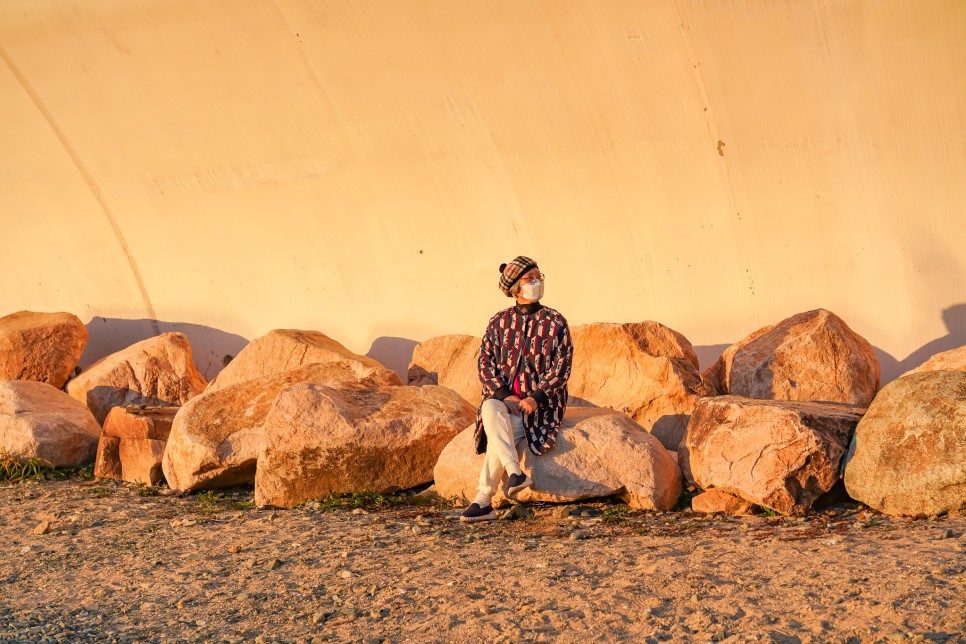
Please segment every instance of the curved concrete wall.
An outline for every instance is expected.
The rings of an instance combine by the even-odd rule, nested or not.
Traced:
[[[72,311],[91,324],[92,342],[85,361],[157,330],[185,329],[199,350],[199,368],[213,376],[224,354],[275,327],[315,328],[399,368],[413,342],[441,333],[480,333],[491,313],[509,303],[496,289],[497,265],[520,253],[537,257],[548,276],[546,301],[575,323],[656,319],[686,334],[709,361],[716,347],[798,311],[829,307],[880,349],[886,380],[940,349],[966,343],[966,3],[955,0],[552,2],[378,2],[125,0],[94,2],[7,0],[0,4],[0,224],[0,315],[20,309]]]

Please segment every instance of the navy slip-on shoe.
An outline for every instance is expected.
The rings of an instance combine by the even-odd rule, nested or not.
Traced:
[[[533,485],[533,480],[525,474],[513,474],[509,476],[507,488],[506,492],[506,496],[513,498],[518,493],[524,489]]]
[[[491,505],[481,506],[474,502],[465,509],[460,518],[461,521],[471,522],[495,520],[497,516]]]

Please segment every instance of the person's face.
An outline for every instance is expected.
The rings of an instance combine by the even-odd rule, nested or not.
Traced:
[[[525,285],[535,281],[542,281],[545,279],[545,275],[536,267],[534,267],[521,277],[518,283],[520,288],[517,293],[517,298],[519,302],[530,303],[538,300],[529,300],[523,296],[522,289]]]

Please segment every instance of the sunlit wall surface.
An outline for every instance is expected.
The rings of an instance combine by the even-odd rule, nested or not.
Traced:
[[[716,348],[794,313],[819,307],[832,309],[878,348],[887,380],[936,351],[966,343],[966,3],[958,0],[543,2],[228,0],[1,1],[0,16],[0,315],[22,309],[72,311],[91,326],[88,360],[159,330],[186,329],[210,378],[225,354],[273,328],[314,328],[398,368],[414,342],[445,333],[480,334],[490,314],[510,302],[497,291],[497,265],[520,253],[537,258],[548,276],[546,300],[572,322],[658,320],[685,334],[709,361]]]

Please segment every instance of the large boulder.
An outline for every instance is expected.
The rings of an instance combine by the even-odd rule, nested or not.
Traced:
[[[848,327],[842,319],[827,310],[819,309],[792,316],[775,325],[762,328],[725,350],[720,359],[703,374],[703,378],[720,393],[767,400],[822,401],[868,406],[877,391],[880,372],[878,360],[871,345]]]
[[[218,391],[248,381],[278,374],[298,368],[304,365],[320,363],[338,363],[353,370],[357,378],[361,379],[376,374],[379,381],[395,379],[393,384],[402,385],[399,376],[375,360],[352,352],[338,342],[318,331],[281,329],[272,331],[248,344],[208,385],[208,392]]]
[[[99,423],[103,423],[112,408],[142,404],[154,406],[180,406],[203,391],[207,384],[194,365],[191,346],[186,335],[172,331],[147,339],[101,359],[68,383],[67,392],[74,398],[88,406]]]
[[[21,462],[26,462],[34,458],[40,458],[57,467],[75,467],[87,464],[94,458],[100,432],[100,427],[86,406],[49,384],[33,381],[8,380],[0,382],[0,454],[9,456]]]
[[[935,354],[917,367],[903,374],[903,376],[930,371],[945,370],[966,372],[966,345],[946,351]]]
[[[840,468],[854,431],[864,411],[861,407],[836,403],[759,400],[732,396],[701,399],[692,415],[685,444],[691,472],[697,485],[704,490],[718,489],[786,515],[806,513],[816,499],[830,490],[840,477]]]
[[[306,500],[324,497],[330,494],[369,491],[387,493],[429,482],[433,479],[433,468],[442,450],[475,416],[475,409],[452,390],[437,386],[390,386],[372,387],[370,383],[353,382],[334,385],[305,383],[288,388],[279,393],[263,426],[263,447],[257,465],[255,500],[258,505],[291,507]]]
[[[307,382],[330,385],[359,382],[370,388],[399,384],[398,375],[386,369],[373,369],[368,376],[360,377],[357,365],[350,361],[306,364],[296,369],[272,374],[207,391],[185,404],[176,415],[163,457],[163,473],[171,489],[184,490],[221,487],[254,482],[256,461],[262,448],[263,424],[278,393],[294,385]]]
[[[658,438],[667,449],[675,451],[684,437],[690,415],[698,399],[703,396],[713,396],[718,392],[701,382],[698,360],[690,343],[683,335],[657,322],[647,321],[627,324],[599,323],[572,327],[574,354],[572,371],[568,385],[571,405],[590,405],[610,408],[626,414]]]
[[[105,419],[97,450],[94,473],[97,477],[117,479],[149,485],[158,485],[163,479],[162,468],[162,458],[169,433],[178,409],[174,407],[150,407],[142,405],[127,407],[114,407]]]
[[[478,373],[478,362],[481,342],[480,338],[464,335],[447,335],[429,339],[416,345],[408,371],[408,384],[413,386],[438,385],[446,387],[455,391],[472,405],[477,408],[482,400],[482,387]]]
[[[845,472],[845,485],[850,496],[883,513],[910,516],[928,516],[966,508],[966,373],[958,371],[927,371],[902,377],[886,385],[878,394],[856,430]]]
[[[32,380],[47,383],[58,389],[62,388],[76,367],[89,337],[87,329],[77,317],[69,313],[39,313],[22,311],[0,318],[0,380]]]
[[[674,506],[682,491],[681,474],[673,455],[666,450],[656,438],[627,416],[610,409],[568,408],[555,447],[543,456],[534,456],[525,447],[521,467],[534,479],[534,486],[520,493],[518,499],[524,501],[572,502],[584,499],[616,495],[636,509],[669,510]],[[484,456],[476,454],[473,439],[474,426],[470,425],[444,448],[434,471],[435,484],[439,496],[472,499],[475,495]],[[494,503],[499,506],[506,501],[501,491],[494,498]]]

